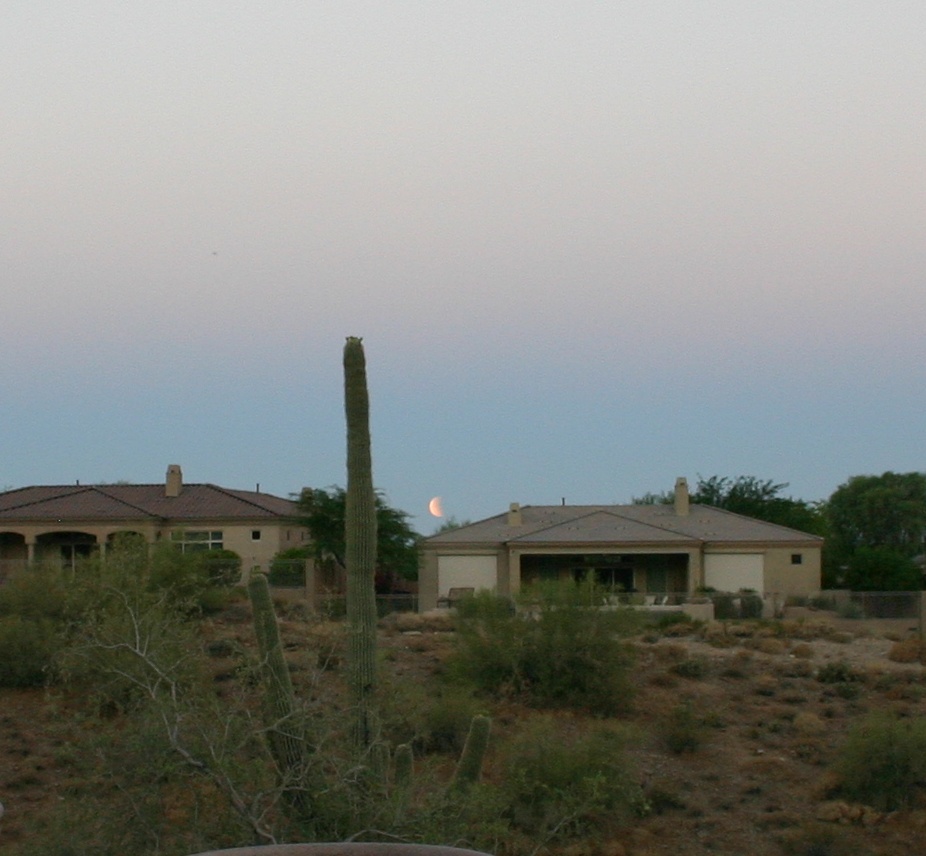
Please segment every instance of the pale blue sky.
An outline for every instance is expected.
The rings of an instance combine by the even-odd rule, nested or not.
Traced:
[[[369,363],[376,483],[428,533],[427,500],[441,494],[447,514],[476,519],[521,503],[621,501],[672,485],[677,475],[748,474],[789,483],[795,497],[822,499],[853,473],[923,470],[926,362],[926,6],[921,2],[519,2],[119,2],[11,0],[0,35],[0,266],[3,330],[0,340],[0,486],[106,480],[161,481],[168,463],[181,463],[186,479],[279,492],[345,482],[340,353],[345,335],[363,335]]]

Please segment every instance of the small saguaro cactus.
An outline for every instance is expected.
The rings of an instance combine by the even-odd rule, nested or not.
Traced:
[[[254,573],[247,585],[252,605],[254,624],[261,660],[261,669],[266,689],[265,718],[270,749],[284,784],[293,784],[303,777],[305,744],[299,729],[294,693],[289,671],[283,655],[282,644],[269,590],[267,578],[263,573]]]
[[[477,715],[472,719],[467,737],[450,788],[452,792],[465,790],[478,782],[481,775],[482,768],[487,749],[491,725],[491,719],[483,715]]]
[[[345,382],[345,409],[347,428],[347,480],[345,518],[345,560],[347,575],[347,606],[349,633],[347,672],[355,715],[354,728],[355,746],[360,753],[372,744],[375,736],[373,701],[376,685],[376,633],[375,570],[377,555],[377,523],[375,490],[373,485],[369,415],[369,402],[364,351],[360,337],[348,337],[344,348],[343,359]]]

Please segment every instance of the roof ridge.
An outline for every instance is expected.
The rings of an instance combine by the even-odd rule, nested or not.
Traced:
[[[638,523],[677,535],[688,538],[694,541],[704,543],[704,539],[696,535],[692,535],[688,533],[672,527],[649,521],[637,520],[628,516],[620,514],[614,514],[623,519]],[[617,507],[638,507],[632,503]],[[696,503],[691,507],[700,507]]]
[[[60,488],[63,492],[50,497],[56,499],[63,497],[71,496],[91,490],[93,486],[87,485],[53,485],[51,486],[28,486],[16,489],[16,491],[30,490],[36,487],[43,487]],[[7,506],[3,510],[9,511],[49,502],[49,497],[44,496],[21,503]]]
[[[788,532],[800,534],[823,541],[825,539],[821,536],[792,527],[759,518],[754,517],[717,506],[698,504],[698,508],[710,508],[718,512],[741,519],[753,522],[759,522]]]
[[[127,501],[103,489],[103,486],[90,486],[96,491],[112,500],[128,507],[148,516],[161,518],[161,516],[143,507]]]
[[[264,494],[260,494],[254,491],[241,490],[232,488],[223,488],[217,485],[210,483],[205,483],[201,486],[209,487],[218,492],[266,512],[276,513],[273,509],[246,497],[238,494],[246,494],[260,496],[264,496]],[[266,494],[266,496],[271,496],[277,500],[282,499],[271,494]]]
[[[544,525],[537,524],[536,527],[527,532],[519,533],[518,535],[506,540],[511,541],[517,541],[524,537],[572,523],[590,516],[603,510],[601,506],[584,506],[590,509],[587,513],[580,514],[570,517],[566,520],[552,521]],[[533,506],[533,508],[576,508],[582,506]],[[526,507],[531,506],[522,506],[522,510]]]

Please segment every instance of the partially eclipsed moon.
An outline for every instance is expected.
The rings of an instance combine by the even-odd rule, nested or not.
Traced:
[[[428,507],[431,514],[432,515],[439,518],[443,516],[441,497],[435,496],[430,501]]]

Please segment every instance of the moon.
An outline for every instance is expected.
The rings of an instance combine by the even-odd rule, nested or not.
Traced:
[[[440,518],[444,516],[443,513],[442,502],[441,497],[435,496],[430,501],[428,505],[429,511],[432,516]]]

